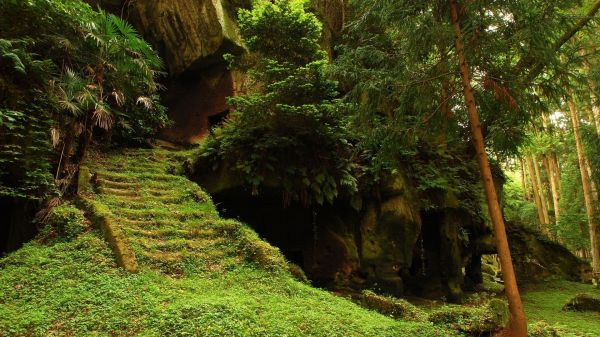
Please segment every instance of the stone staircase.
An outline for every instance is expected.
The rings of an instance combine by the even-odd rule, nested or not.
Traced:
[[[87,161],[91,183],[85,192],[80,193],[80,197],[87,211],[93,213],[93,218],[101,218],[100,225],[123,267],[132,272],[147,268],[178,277],[197,272],[222,272],[248,258],[248,247],[264,246],[257,250],[250,249],[252,257],[264,257],[274,252],[272,247],[262,244],[256,235],[238,222],[220,219],[210,198],[200,187],[178,173],[185,152],[159,149],[135,149],[110,154],[93,154]]]

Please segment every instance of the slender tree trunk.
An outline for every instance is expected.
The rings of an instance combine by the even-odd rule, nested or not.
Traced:
[[[555,152],[553,153],[552,154],[552,160],[555,170],[557,186],[558,186],[559,193],[560,195],[561,187],[561,169],[557,154]]]
[[[549,236],[549,231],[548,229],[550,221],[549,222],[548,207],[548,202],[546,197],[545,188],[542,183],[542,179],[537,157],[534,155],[532,155],[533,162],[538,190],[538,193],[540,197],[542,209],[543,216],[544,220],[542,224],[542,232]]]
[[[524,164],[523,158],[519,158],[520,165],[521,171],[521,179],[522,185],[524,192],[524,196],[525,200],[530,201],[531,199],[531,194],[529,190],[529,187],[527,183],[527,177],[526,170]]]
[[[600,272],[600,250],[598,244],[597,231],[597,227],[590,183],[590,179],[588,173],[586,165],[586,160],[581,139],[579,128],[579,119],[572,95],[569,94],[568,101],[576,144],[579,166],[581,175],[584,198],[588,222],[591,243],[592,259],[592,265],[594,276],[596,279]]]
[[[471,83],[471,74],[464,51],[463,39],[459,20],[458,7],[455,0],[449,0],[453,26],[455,34],[455,43],[463,85],[464,97],[468,112],[474,147],[476,152],[490,216],[494,229],[498,254],[500,261],[503,278],[511,316],[509,324],[509,330],[512,337],[527,337],[527,325],[524,311],[511,258],[503,217],[500,207],[486,150],[479,117]]]
[[[552,194],[553,204],[555,219],[555,223],[558,223],[560,216],[560,211],[559,207],[560,197],[557,183],[556,182],[555,171],[553,163],[550,155],[544,156],[544,162],[547,171],[551,189]]]
[[[560,200],[560,189],[557,177],[556,169],[553,161],[555,152],[551,151],[543,157],[545,167],[548,174],[548,179],[550,184],[552,196],[553,206],[555,218],[555,223],[558,223],[560,216],[559,202]],[[550,121],[546,113],[542,113],[543,126],[546,132],[553,135],[553,131],[550,127]]]
[[[561,192],[560,191],[561,186],[560,181],[560,167],[558,163],[557,157],[555,152],[551,152],[549,156],[549,160],[551,168],[553,172],[553,178],[555,181],[555,185],[557,189],[558,199],[560,201]]]
[[[540,223],[540,231],[544,227],[545,221],[543,210],[542,202],[539,193],[539,189],[535,172],[533,164],[533,161],[530,156],[526,156],[526,159],[530,175],[532,186],[535,202],[537,207],[539,223]]]
[[[591,66],[589,62],[584,55],[584,65],[586,70],[589,88],[590,88],[591,103],[590,118],[590,123],[595,126],[596,131],[599,137],[600,135],[600,108],[597,96],[596,95],[596,90],[597,88],[595,83],[590,76],[591,70]],[[585,51],[583,49],[581,53],[585,55]]]

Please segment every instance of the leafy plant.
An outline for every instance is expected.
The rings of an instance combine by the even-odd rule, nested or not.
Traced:
[[[234,111],[230,119],[209,138],[203,146],[203,155],[213,168],[225,167],[237,173],[258,193],[260,188],[266,186],[276,186],[283,189],[283,198],[286,203],[296,200],[306,204],[332,202],[342,193],[354,193],[357,189],[357,182],[353,170],[352,136],[349,130],[348,120],[344,115],[344,105],[334,99],[337,95],[336,82],[329,80],[326,71],[328,67],[326,56],[319,45],[322,27],[317,18],[305,10],[303,1],[279,0],[274,2],[258,1],[251,10],[240,10],[239,17],[241,33],[250,51],[250,55],[238,58],[227,56],[232,66],[246,68],[258,89],[245,95],[229,98]]]

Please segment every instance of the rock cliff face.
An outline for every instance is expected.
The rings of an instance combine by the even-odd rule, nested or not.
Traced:
[[[178,76],[185,72],[206,68],[223,62],[222,57],[223,53],[238,53],[244,51],[235,20],[235,10],[241,6],[248,6],[251,1],[203,0],[141,0],[131,3],[132,17],[137,27],[148,40],[155,45],[163,56],[171,76]]]
[[[414,183],[399,174],[381,186],[379,197],[364,198],[362,202],[352,206],[350,200],[339,200],[335,205],[305,207],[296,203],[283,208],[281,188],[274,184],[268,184],[256,195],[246,188],[242,180],[225,167],[214,172],[200,161],[191,169],[190,176],[211,194],[225,216],[238,218],[249,224],[265,239],[279,248],[289,260],[302,268],[310,280],[317,285],[340,291],[353,291],[367,288],[398,296],[409,294],[460,301],[463,292],[482,282],[481,255],[494,253],[490,230],[461,207],[460,202],[451,195],[439,198],[441,202],[435,210],[425,209],[419,203]]]
[[[243,89],[244,75],[227,70],[223,55],[227,53],[237,54],[245,52],[236,21],[236,13],[239,8],[248,8],[252,0],[86,0],[94,6],[99,5],[117,15],[122,16],[132,22],[145,39],[150,42],[163,58],[168,76],[163,79],[166,89],[163,94],[163,100],[168,108],[171,119],[175,122],[173,126],[162,133],[163,138],[177,143],[188,144],[196,143],[207,134],[212,123],[217,123],[227,114],[228,108],[226,99]]]
[[[226,97],[235,95],[242,85],[237,81],[240,77],[227,70],[222,56],[226,53],[238,54],[244,51],[235,17],[237,8],[250,6],[250,0],[161,0],[157,1],[139,0],[129,5],[132,20],[141,32],[159,51],[164,58],[169,75],[166,85],[167,89],[164,95],[164,100],[170,111],[170,116],[175,122],[173,126],[163,132],[163,137],[174,142],[188,144],[197,142],[208,133],[212,123],[217,123],[225,117],[228,111]]]

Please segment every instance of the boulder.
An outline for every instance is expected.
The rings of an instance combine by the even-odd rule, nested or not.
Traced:
[[[130,4],[128,9],[132,19],[143,36],[157,48],[163,57],[171,76],[179,75],[186,71],[201,69],[223,62],[222,55],[226,53],[243,53],[243,46],[236,21],[236,8],[249,6],[250,1],[206,0],[138,0]]]
[[[413,252],[421,226],[421,220],[418,210],[406,196],[399,195],[378,203],[371,203],[366,209],[360,225],[361,273],[366,275],[367,283],[372,287],[393,295],[402,295],[404,291],[404,285],[401,277],[402,271],[410,267],[413,257]]]
[[[587,294],[578,294],[566,304],[563,308],[563,310],[568,311],[587,311],[600,312],[600,297]]]
[[[576,281],[587,281],[591,274],[591,268],[590,264],[576,256],[563,246],[556,242],[550,240],[537,231],[522,225],[514,223],[507,223],[507,231],[509,243],[517,277],[520,283],[535,282],[541,281],[549,277],[558,277],[569,280]]]

